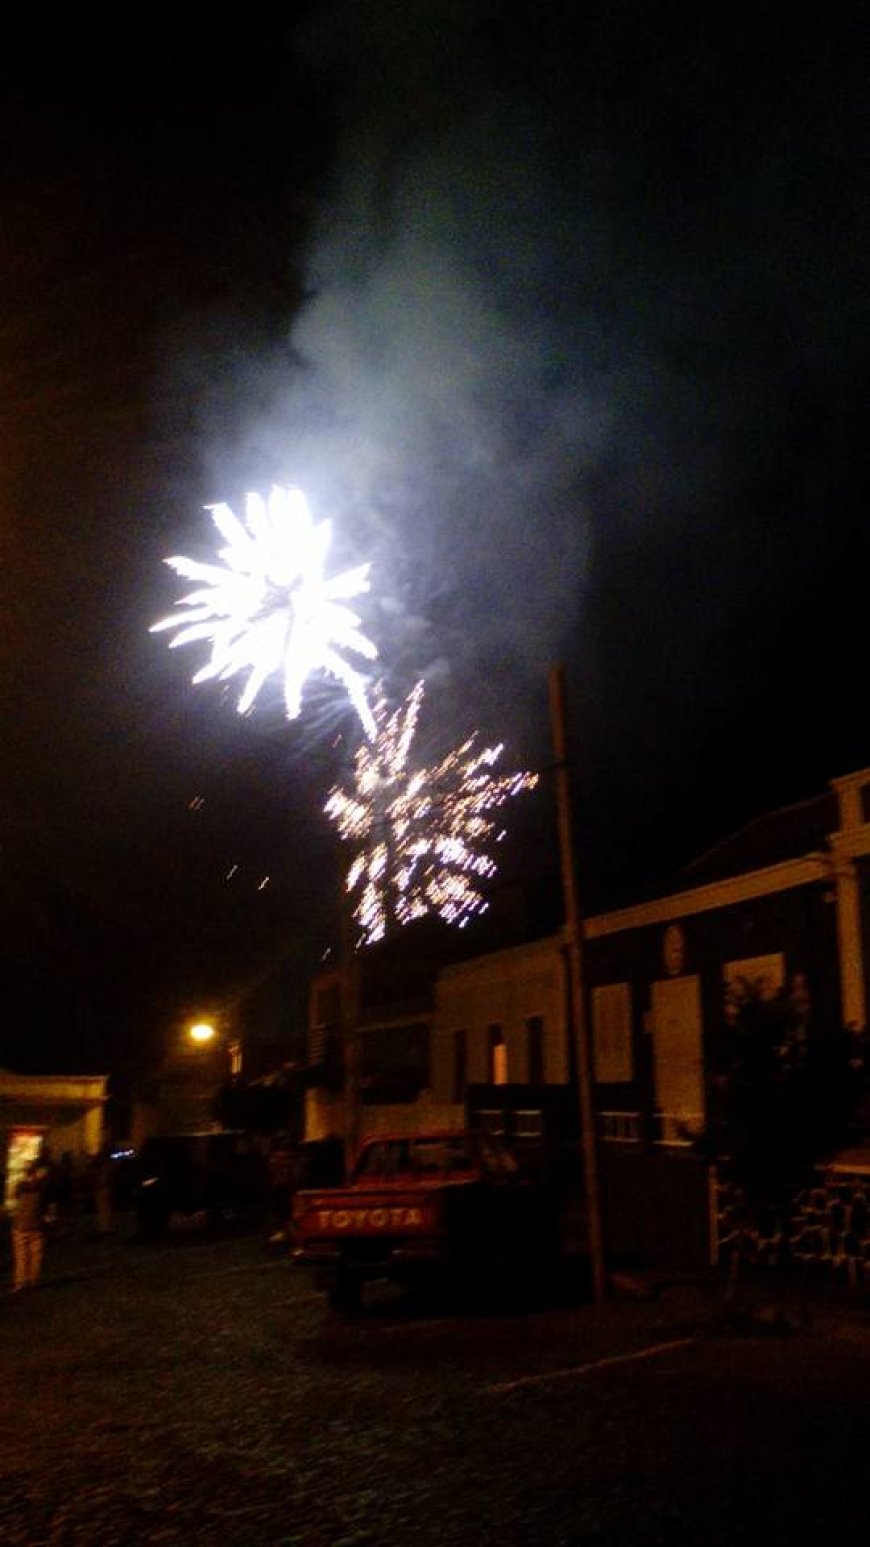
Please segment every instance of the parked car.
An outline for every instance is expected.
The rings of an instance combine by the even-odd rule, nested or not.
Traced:
[[[212,1227],[259,1220],[269,1192],[266,1163],[249,1134],[236,1130],[156,1136],[146,1140],[138,1156],[139,1177],[134,1201],[140,1230],[146,1239],[166,1235],[173,1228]]]

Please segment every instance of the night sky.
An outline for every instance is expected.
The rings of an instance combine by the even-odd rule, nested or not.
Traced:
[[[553,661],[567,662],[582,887],[589,908],[643,896],[751,816],[821,791],[828,779],[869,763],[865,510],[867,225],[866,39],[858,8],[704,7],[692,19],[668,4],[350,0],[344,4],[235,8],[229,20],[162,28],[150,13],[43,7],[6,28],[0,58],[0,716],[0,894],[4,993],[0,1065],[137,1071],[188,1010],[223,1003],[282,962],[292,996],[334,937],[340,861],[320,808],[357,735],[336,687],[314,683],[300,722],[285,721],[277,682],[243,719],[234,710],[241,684],[190,686],[203,657],[147,632],[181,592],[163,557],[215,553],[206,504],[294,482],[334,525],[335,563],[373,561],[365,630],[380,642],[386,691],[397,698],[427,678],[420,752],[432,757],[472,729],[507,744],[509,763],[548,769],[547,678]],[[554,861],[548,776],[505,844],[505,874],[541,876]]]

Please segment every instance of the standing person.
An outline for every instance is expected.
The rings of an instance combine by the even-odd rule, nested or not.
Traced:
[[[62,1153],[57,1167],[56,1186],[56,1196],[60,1218],[66,1225],[70,1222],[74,1213],[75,1201],[75,1169],[73,1155],[68,1149]]]
[[[114,1205],[114,1184],[115,1176],[110,1147],[105,1146],[94,1160],[93,1178],[94,1182],[94,1199],[97,1223],[97,1233],[101,1238],[111,1235],[115,1228]]]
[[[269,1213],[275,1228],[268,1238],[269,1244],[278,1245],[287,1242],[292,1209],[294,1162],[294,1150],[284,1135],[273,1140],[267,1159],[269,1202]]]
[[[33,1160],[30,1165],[15,1191],[15,1208],[12,1221],[13,1293],[35,1287],[40,1278],[44,1246],[44,1195],[47,1172],[39,1160]]]

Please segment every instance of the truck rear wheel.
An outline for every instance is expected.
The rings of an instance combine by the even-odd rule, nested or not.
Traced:
[[[329,1286],[327,1292],[328,1303],[333,1310],[345,1314],[355,1314],[361,1309],[363,1293],[363,1282],[359,1274],[343,1269],[339,1269]]]

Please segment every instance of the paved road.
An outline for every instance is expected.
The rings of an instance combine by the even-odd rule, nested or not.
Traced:
[[[657,1302],[567,1307],[526,1314],[458,1315],[381,1300],[357,1323],[332,1317],[306,1275],[249,1238],[147,1249],[118,1243],[55,1247],[47,1283],[29,1298],[0,1303],[0,1539],[8,1547],[110,1547],[143,1543],[270,1547],[558,1547],[562,1544],[632,1547],[660,1544],[792,1543],[800,1532],[865,1541],[870,1507],[867,1467],[870,1389],[870,1310],[852,1300],[850,1314],[824,1306],[809,1330],[793,1338],[711,1336],[709,1304],[683,1292]]]

